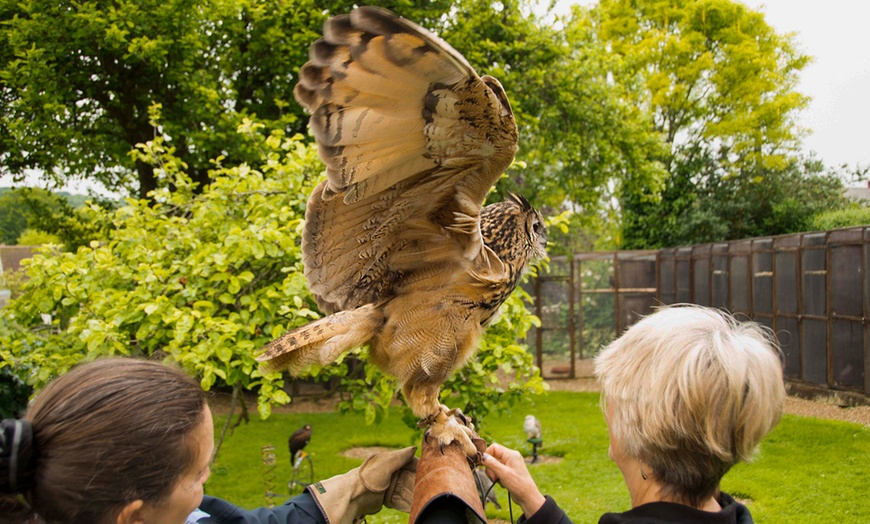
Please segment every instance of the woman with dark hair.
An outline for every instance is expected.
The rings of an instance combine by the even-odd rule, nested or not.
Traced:
[[[348,523],[363,515],[375,513],[385,506],[409,511],[416,461],[413,447],[372,456],[359,468],[317,483],[314,488],[278,507],[245,511],[219,499],[202,495],[214,449],[212,416],[200,386],[181,371],[155,362],[111,357],[82,365],[55,380],[38,394],[22,420],[3,420],[0,424],[0,523],[128,524],[237,523]]]

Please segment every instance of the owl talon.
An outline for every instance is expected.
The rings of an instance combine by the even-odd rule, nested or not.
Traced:
[[[420,421],[420,425],[429,425],[425,435],[427,442],[430,436],[438,440],[440,453],[444,454],[444,448],[450,445],[454,442],[458,443],[460,447],[472,460],[479,461],[479,451],[475,446],[472,439],[477,437],[469,418],[465,416],[458,410],[449,410],[445,408],[434,415],[429,416]]]
[[[463,424],[464,425],[468,426],[468,419],[462,412],[459,408],[455,408],[449,411],[448,410],[448,415],[460,419]]]

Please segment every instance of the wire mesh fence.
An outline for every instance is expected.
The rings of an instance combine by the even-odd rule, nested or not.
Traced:
[[[772,329],[783,350],[786,377],[792,381],[870,395],[870,226],[655,250],[582,253],[551,259],[549,271],[528,282],[526,289],[535,297],[535,309],[543,324],[529,333],[526,342],[533,348],[545,378],[577,377],[578,361],[593,357],[601,348],[658,304],[692,303],[726,309],[741,318],[749,318]]]

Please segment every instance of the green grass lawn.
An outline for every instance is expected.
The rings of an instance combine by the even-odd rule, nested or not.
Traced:
[[[722,489],[746,501],[758,523],[870,523],[870,505],[866,498],[870,488],[870,429],[862,425],[786,415],[764,442],[754,463],[738,465],[723,478]],[[623,511],[629,508],[629,497],[618,469],[607,457],[608,440],[605,422],[598,408],[598,393],[551,392],[515,407],[510,415],[487,418],[485,427],[479,428],[488,441],[495,441],[531,454],[521,427],[525,414],[536,414],[544,427],[544,446],[538,453],[563,459],[559,462],[531,465],[531,471],[542,491],[553,496],[575,523],[595,522],[605,511]],[[291,432],[307,422],[313,425],[314,436],[306,449],[312,456],[316,479],[326,478],[358,466],[362,461],[339,455],[342,450],[358,446],[402,447],[415,444],[415,433],[404,425],[396,411],[381,424],[366,426],[361,416],[332,413],[302,414],[273,414],[267,421],[255,420],[236,429],[234,435],[226,441],[215,462],[206,492],[249,508],[265,505],[265,481],[273,475],[277,503],[283,502],[291,472],[286,441]],[[407,516],[388,509],[368,519],[369,523],[407,522]],[[508,520],[506,491],[496,486],[497,495],[504,509],[499,511],[488,505],[488,517]],[[271,469],[262,462],[262,447],[270,444],[276,447],[277,463]],[[217,430],[224,421],[217,416]]]

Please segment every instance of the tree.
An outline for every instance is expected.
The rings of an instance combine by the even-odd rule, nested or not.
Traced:
[[[616,82],[633,88],[634,105],[649,112],[654,131],[660,133],[668,147],[661,159],[668,173],[662,192],[658,188],[622,193],[625,247],[660,247],[663,239],[655,237],[658,224],[674,224],[685,210],[697,203],[697,187],[731,186],[736,178],[744,187],[790,168],[803,133],[795,124],[796,113],[806,105],[808,99],[795,91],[797,75],[810,59],[796,50],[792,35],[778,35],[765,21],[763,15],[731,0],[639,0],[633,2],[602,0],[593,11],[598,37],[623,60],[624,67],[613,71]],[[717,211],[705,208],[707,216]]]
[[[24,205],[22,197],[18,192],[12,191],[4,191],[0,196],[0,243],[8,245],[12,245],[16,244],[18,238],[28,226],[27,221],[27,215],[22,212]]]
[[[48,230],[42,226],[49,222],[45,218],[49,216],[73,213],[73,209],[65,198],[44,189],[24,187],[4,191],[0,196],[0,238],[0,242],[10,245],[17,245],[19,237],[29,229],[51,234],[56,229],[50,226]]]
[[[49,244],[52,244],[56,245],[61,243],[60,238],[56,235],[44,232],[44,231],[30,229],[26,229],[18,238],[18,244],[26,246],[37,246]]]
[[[609,73],[616,65],[615,58],[594,35],[588,10],[574,6],[574,19],[549,21],[550,13],[538,15],[532,2],[488,2],[473,0],[457,3],[455,16],[443,30],[443,36],[464,55],[479,72],[497,77],[505,87],[517,120],[520,133],[520,147],[515,164],[500,183],[500,187],[522,193],[549,215],[570,210],[571,235],[554,232],[559,241],[552,244],[553,253],[569,250],[583,230],[606,231],[614,193],[624,185],[657,186],[663,172],[658,161],[661,140],[647,125],[644,115],[628,104],[623,87],[613,83]],[[596,244],[597,235],[583,245]]]
[[[108,187],[144,197],[158,186],[150,165],[129,151],[155,137],[149,109],[156,104],[161,108],[161,134],[175,149],[199,191],[210,181],[211,160],[221,156],[232,162],[256,163],[257,153],[238,137],[234,130],[239,116],[251,116],[292,133],[304,131],[303,111],[293,100],[292,92],[298,70],[306,59],[309,45],[319,36],[322,23],[330,14],[348,11],[353,3],[340,1],[330,3],[236,0],[214,0],[205,3],[182,0],[131,2],[70,2],[0,0],[0,175],[20,178],[29,170],[40,170],[47,179],[56,183],[77,178],[93,178]],[[404,13],[438,19],[451,4],[440,0],[433,2],[384,2]]]
[[[305,117],[291,95],[298,71],[327,16],[349,11],[352,2],[327,3],[235,0],[214,0],[206,5],[178,0],[163,2],[60,4],[37,0],[27,3],[0,0],[0,48],[0,174],[20,176],[28,169],[41,169],[45,177],[57,182],[77,177],[93,177],[108,187],[137,191],[140,199],[157,186],[151,168],[128,151],[156,135],[150,120],[154,107],[160,111],[160,130],[201,190],[207,183],[211,160],[220,156],[230,163],[256,163],[256,152],[238,138],[233,129],[238,116],[249,116],[290,133],[305,132]],[[604,46],[589,39],[586,25],[562,32],[536,16],[531,1],[493,3],[476,0],[379,3],[441,34],[481,72],[501,78],[514,104],[522,135],[519,161],[502,188],[520,190],[537,204],[554,212],[568,205],[576,211],[595,210],[607,203],[620,180],[653,186],[658,168],[652,153],[657,137],[647,131],[618,88],[608,81],[609,56]]]
[[[821,162],[813,158],[795,158],[784,168],[767,171],[764,177],[749,177],[742,174],[724,178],[710,177],[684,188],[670,184],[689,184],[690,176],[674,176],[662,193],[662,199],[654,214],[632,217],[634,226],[631,231],[643,231],[645,236],[641,239],[628,237],[627,241],[647,242],[655,246],[674,246],[807,231],[816,228],[815,217],[826,212],[845,208],[848,204],[843,195],[843,183],[841,178],[825,171]]]
[[[110,223],[103,239],[69,253],[44,248],[25,266],[29,278],[21,295],[0,312],[0,370],[7,369],[36,389],[77,362],[114,354],[159,357],[179,364],[208,390],[217,384],[258,391],[260,415],[268,416],[272,404],[289,402],[280,373],[261,374],[253,357],[261,347],[287,330],[319,317],[303,277],[300,245],[306,197],[320,180],[323,167],[313,147],[305,146],[300,135],[289,137],[279,129],[266,134],[262,125],[245,121],[240,128],[250,147],[262,153],[256,169],[246,164],[216,167],[210,184],[200,193],[184,173],[185,166],[161,137],[138,149],[139,160],[154,165],[161,185],[148,200],[131,198],[116,211],[104,211],[94,204],[89,208]],[[531,356],[515,343],[532,321],[519,294],[511,298],[503,317],[487,335],[480,358],[449,387],[481,417],[490,409],[504,409],[528,392],[544,388]],[[344,377],[354,400],[348,407],[363,410],[374,421],[396,396],[395,383],[370,368],[364,378],[349,374],[346,361],[316,373]],[[509,374],[506,387],[494,377],[498,371]],[[51,325],[44,325],[43,315],[51,315]]]
[[[23,187],[4,191],[0,196],[0,242],[8,244],[23,244],[40,239],[49,240],[54,237],[66,250],[75,251],[79,246],[86,245],[91,241],[102,238],[100,230],[105,225],[85,206],[74,207],[71,201],[79,198],[71,198],[63,193],[54,193],[40,188]],[[94,198],[90,199],[107,209],[113,208],[115,203],[106,199]],[[22,240],[22,235],[29,231],[32,235]]]

